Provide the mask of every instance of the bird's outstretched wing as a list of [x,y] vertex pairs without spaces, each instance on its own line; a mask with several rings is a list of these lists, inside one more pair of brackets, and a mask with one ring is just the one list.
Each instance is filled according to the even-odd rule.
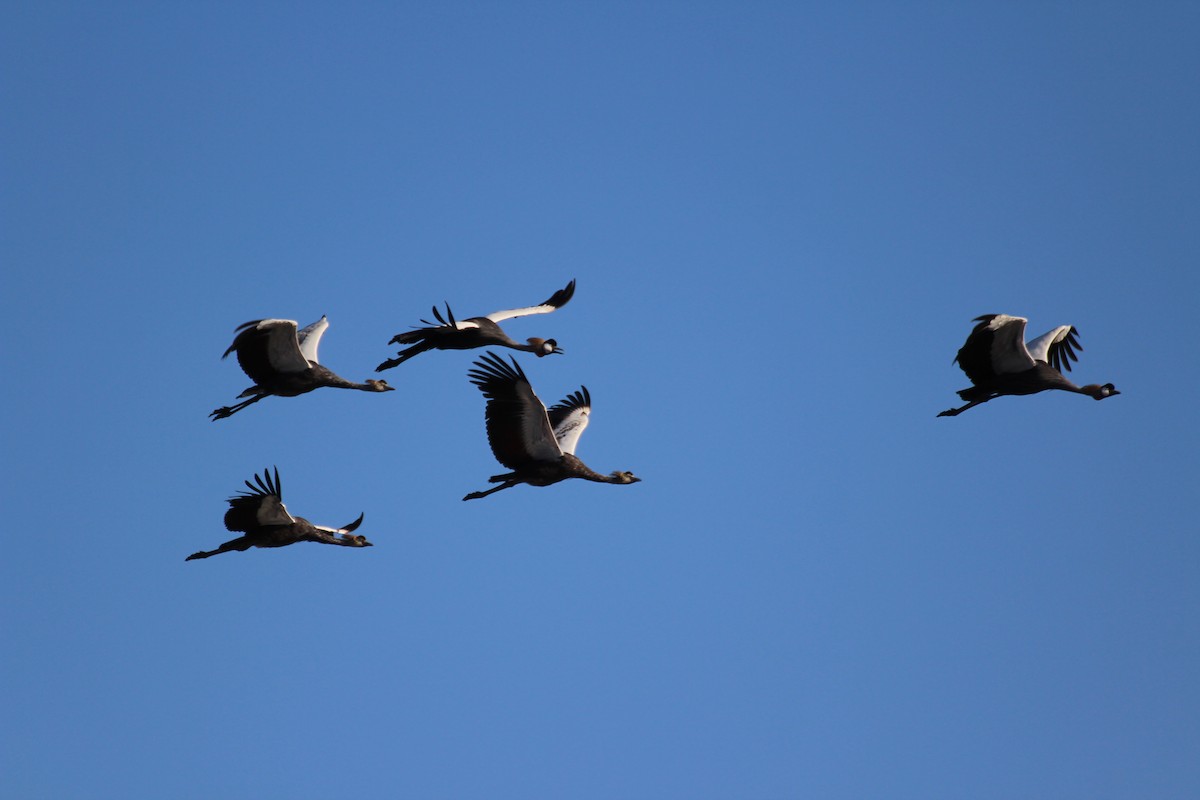
[[562,453],[550,424],[545,407],[534,392],[523,371],[514,359],[507,363],[490,351],[474,363],[468,375],[472,383],[478,387],[487,399],[485,418],[489,442],[494,455],[501,464],[511,469],[520,469],[534,462],[556,460]]
[[329,325],[327,318],[324,314],[321,319],[297,331],[297,338],[300,351],[305,360],[310,362],[319,363],[318,354],[318,349],[321,338]]
[[291,320],[265,319],[245,323],[237,328],[239,332],[231,345],[223,354],[222,359],[236,350],[238,361],[243,370],[256,384],[269,383],[277,373],[301,373],[310,367],[300,348],[297,332],[297,323]]
[[364,518],[365,514],[361,514],[356,520],[340,528],[333,528],[317,525],[313,525],[316,529],[333,534],[349,534],[358,528],[361,524]]
[[281,499],[281,486],[277,466],[272,477],[270,470],[264,470],[261,476],[256,473],[254,485],[248,480],[244,482],[250,491],[244,491],[228,499],[230,507],[225,516],[225,526],[229,531],[250,532],[263,527],[294,524],[296,520],[288,512]]
[[486,315],[487,319],[497,323],[507,319],[529,315],[550,313],[563,306],[572,298],[575,290],[575,280],[571,279],[567,286],[556,292],[548,299],[542,303],[534,306],[508,310],[497,311]]
[[1075,351],[1083,350],[1077,339],[1078,331],[1072,326],[1062,325],[1029,342],[1027,348],[1032,358],[1048,363],[1061,373],[1065,371],[1071,371],[1071,361],[1079,361]]
[[580,437],[589,423],[591,406],[591,397],[585,385],[580,390],[571,394],[547,410],[547,415],[555,437],[561,450],[565,453],[574,454]]
[[1027,319],[1000,314],[991,314],[976,317],[977,324],[958,353],[955,360],[974,384],[985,384],[997,375],[1020,372],[1033,368],[1035,364],[1024,343],[1024,333]]

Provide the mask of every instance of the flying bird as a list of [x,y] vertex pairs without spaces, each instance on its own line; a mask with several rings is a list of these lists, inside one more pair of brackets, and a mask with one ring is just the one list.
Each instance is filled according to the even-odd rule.
[[575,290],[575,280],[571,280],[567,286],[553,294],[549,299],[535,306],[494,312],[485,316],[456,321],[447,303],[445,316],[434,306],[431,311],[437,323],[422,319],[423,327],[394,336],[389,344],[413,345],[400,351],[396,357],[382,362],[375,371],[390,369],[427,350],[462,350],[488,346],[501,346],[533,353],[539,357],[563,353],[554,339],[529,338],[525,344],[519,343],[509,337],[497,323],[508,319],[535,314],[550,313],[563,306],[572,298]]
[[1071,361],[1079,360],[1074,350],[1082,350],[1077,338],[1078,330],[1072,326],[1062,325],[1027,343],[1024,338],[1027,319],[1001,314],[991,314],[976,317],[977,324],[958,353],[955,359],[974,386],[957,392],[961,399],[969,401],[966,405],[941,412],[938,416],[955,416],[970,408],[1003,395],[1026,395],[1048,390],[1060,390],[1089,395],[1098,401],[1121,393],[1111,383],[1077,386],[1063,375],[1062,370],[1071,371]]
[[488,482],[501,484],[488,490],[468,493],[463,500],[477,499],[522,483],[538,486],[547,486],[567,479],[576,478],[605,483],[628,484],[641,481],[630,472],[618,471],[605,475],[595,472],[574,455],[579,438],[588,424],[591,410],[591,397],[585,386],[548,410],[537,397],[523,371],[513,357],[510,364],[488,351],[467,374],[487,399],[485,416],[488,439],[495,458],[512,472],[489,477]]
[[292,516],[282,502],[279,474],[276,466],[273,478],[267,469],[261,476],[255,475],[255,484],[245,481],[249,491],[243,491],[227,500],[230,506],[224,517],[226,529],[245,535],[224,543],[213,551],[200,551],[188,556],[186,560],[202,559],[228,551],[244,551],[252,547],[281,547],[305,541],[352,547],[372,547],[363,535],[351,535],[361,524],[363,515],[350,524],[337,529],[314,525],[304,518]]
[[247,400],[237,404],[216,409],[209,416],[214,420],[223,419],[268,396],[293,397],[323,387],[354,389],[371,392],[394,391],[385,381],[370,379],[362,383],[355,383],[342,378],[318,363],[317,349],[322,336],[330,324],[324,315],[320,320],[298,331],[296,321],[276,319],[257,320],[245,323],[237,328],[238,334],[222,358],[235,351],[242,370],[256,383],[237,396]]

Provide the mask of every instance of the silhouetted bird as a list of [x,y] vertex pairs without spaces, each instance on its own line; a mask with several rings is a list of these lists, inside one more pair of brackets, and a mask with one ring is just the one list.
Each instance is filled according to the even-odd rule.
[[231,407],[218,408],[209,415],[214,421],[225,418],[268,396],[293,397],[323,387],[345,388],[373,392],[394,391],[385,381],[370,379],[361,384],[347,381],[318,363],[317,349],[321,338],[329,323],[323,315],[320,320],[300,330],[293,320],[267,319],[248,322],[235,329],[240,332],[221,358],[235,351],[242,370],[256,383],[238,396],[250,398]]
[[574,455],[578,439],[588,424],[591,407],[590,394],[585,386],[548,410],[536,395],[519,365],[511,358],[511,366],[490,351],[476,362],[467,374],[487,399],[485,418],[489,443],[497,460],[512,472],[489,477],[489,482],[502,484],[491,489],[466,495],[463,500],[480,498],[521,483],[537,486],[547,486],[573,477],[602,483],[627,484],[641,481],[630,472],[619,471],[606,475],[595,472]]
[[576,282],[572,280],[565,288],[556,292],[547,300],[537,306],[494,312],[485,316],[456,321],[447,303],[445,318],[434,306],[432,312],[438,324],[425,320],[420,320],[425,326],[406,333],[398,334],[389,342],[413,345],[401,351],[396,357],[382,362],[375,371],[390,369],[427,350],[461,350],[489,346],[501,346],[533,353],[539,357],[563,352],[554,339],[529,338],[526,344],[519,343],[509,337],[497,323],[507,319],[529,315],[550,313],[566,304],[573,296]]
[[1026,395],[1054,389],[1084,394],[1099,400],[1119,394],[1112,384],[1077,386],[1063,376],[1061,370],[1071,371],[1070,361],[1078,359],[1074,350],[1083,350],[1076,339],[1078,331],[1072,326],[1060,326],[1026,344],[1024,340],[1027,319],[1000,314],[977,316],[976,325],[955,359],[974,385],[958,392],[960,398],[969,402],[963,406],[941,412],[938,416],[955,416],[972,407],[1002,395]]
[[195,552],[184,560],[204,559],[222,552],[247,550],[251,547],[280,547],[306,541],[352,547],[372,547],[363,535],[349,535],[360,526],[363,515],[353,522],[337,529],[313,525],[306,519],[292,516],[282,502],[279,475],[276,467],[273,480],[268,470],[254,478],[257,485],[244,481],[249,490],[228,499],[230,507],[225,516],[225,526],[229,531],[244,532],[243,536],[224,543],[215,550]]

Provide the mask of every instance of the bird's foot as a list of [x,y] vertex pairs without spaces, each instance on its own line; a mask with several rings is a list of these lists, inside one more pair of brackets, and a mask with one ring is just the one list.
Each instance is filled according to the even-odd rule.
[[956,416],[960,413],[960,409],[948,409],[941,412],[936,416],[943,417],[949,416],[951,417]]
[[214,410],[209,416],[213,421],[226,418],[233,414],[233,410],[229,407],[223,407]]

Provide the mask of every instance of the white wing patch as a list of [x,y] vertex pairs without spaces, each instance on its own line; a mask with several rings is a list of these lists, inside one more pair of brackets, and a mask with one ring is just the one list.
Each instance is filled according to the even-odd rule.
[[590,409],[583,407],[574,409],[558,423],[554,430],[554,434],[561,450],[565,453],[574,454],[579,439],[589,422]]
[[529,315],[550,313],[556,310],[558,307],[547,304],[509,310],[497,311],[487,315],[486,318],[497,323],[507,319]]
[[1023,318],[1003,315],[997,315],[987,326],[993,333],[990,355],[993,370],[996,374],[1019,373],[1033,368],[1035,363],[1024,343],[1024,333],[1027,320]]
[[1029,342],[1027,348],[1032,358],[1038,361],[1049,362],[1049,349],[1055,344],[1063,340],[1071,332],[1071,326],[1064,325],[1056,328]]
[[320,320],[309,325],[297,332],[297,338],[301,354],[307,361],[318,363],[318,349],[321,338],[329,325],[327,318],[323,315]]
[[264,330],[268,332],[267,355],[269,364],[279,372],[292,373],[302,372],[308,369],[309,365],[300,350],[297,335],[297,322],[290,320],[271,319],[262,321],[256,326],[258,330]]

